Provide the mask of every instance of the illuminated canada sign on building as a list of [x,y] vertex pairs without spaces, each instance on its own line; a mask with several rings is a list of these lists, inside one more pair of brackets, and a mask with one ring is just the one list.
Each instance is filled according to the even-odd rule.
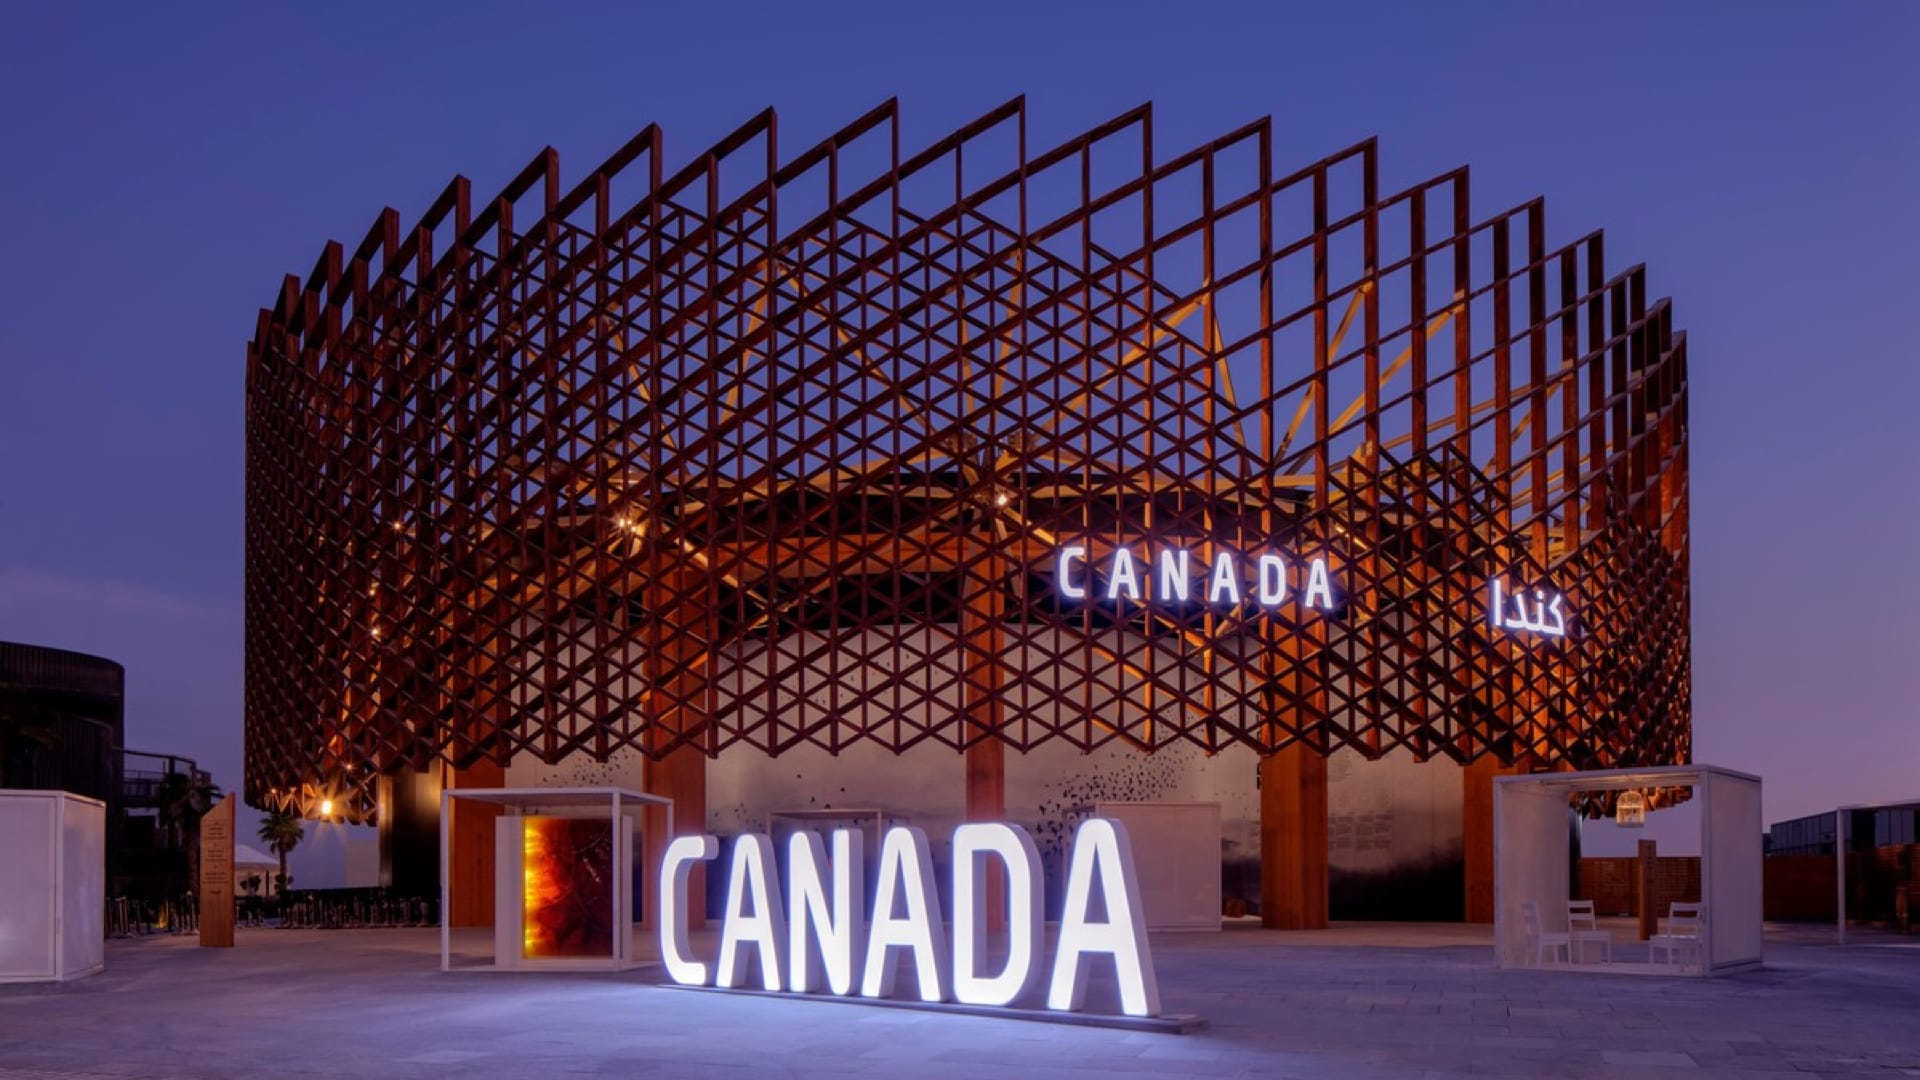
[[1096,566],[1090,562],[1085,544],[1060,547],[1056,559],[1056,587],[1066,600],[1083,601],[1091,598],[1109,601],[1198,602],[1213,606],[1235,607],[1248,600],[1268,610],[1285,603],[1297,591],[1304,607],[1328,611],[1335,606],[1330,572],[1325,558],[1308,559],[1303,569],[1283,555],[1268,552],[1245,558],[1221,548],[1210,561],[1197,560],[1184,548],[1165,548],[1140,559],[1127,547],[1117,546]]
[[[1318,556],[1302,562],[1274,552],[1243,555],[1221,548],[1209,560],[1196,558],[1185,548],[1165,548],[1139,556],[1127,546],[1114,546],[1104,558],[1091,557],[1087,543],[1059,547],[1055,559],[1055,588],[1068,602],[1202,603],[1211,607],[1239,608],[1244,604],[1271,611],[1296,599],[1308,610],[1331,611],[1336,607],[1329,561]],[[1487,602],[1488,624],[1492,630],[1556,637],[1569,635],[1569,622],[1562,594],[1541,588],[1512,590],[1498,576],[1489,580]]]
[[[772,839],[765,834],[741,834],[732,846],[718,959],[712,964],[692,958],[684,900],[689,872],[696,863],[718,857],[719,841],[711,835],[679,837],[668,846],[660,872],[660,947],[670,977],[679,984],[878,998],[890,997],[903,961],[913,974],[920,1001],[1006,1007],[1030,991],[1038,981],[1045,911],[1039,852],[1024,828],[1006,823],[967,823],[953,831],[951,936],[944,925],[926,834],[918,828],[897,825],[883,834],[875,906],[866,910],[864,836],[854,829],[833,830],[831,859],[819,834],[799,831],[789,838],[786,880],[781,888]],[[1090,967],[1098,960],[1112,963],[1125,1015],[1158,1016],[1160,1004],[1127,831],[1115,820],[1091,817],[1080,825],[1073,840],[1065,901],[1045,997],[1046,1009],[1074,1012],[1083,1006]],[[1003,866],[1009,950],[996,972],[986,956],[987,861]]]

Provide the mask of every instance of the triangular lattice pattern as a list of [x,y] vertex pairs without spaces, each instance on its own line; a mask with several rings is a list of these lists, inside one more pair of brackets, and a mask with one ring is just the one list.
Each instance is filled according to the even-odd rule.
[[[491,201],[457,178],[411,230],[389,209],[354,249],[331,243],[307,279],[288,278],[249,347],[247,407],[247,799],[310,811],[321,797],[365,820],[377,774],[447,762],[742,748],[1037,744],[1353,749],[1593,767],[1687,760],[1690,710],[1686,342],[1638,266],[1610,272],[1599,232],[1549,248],[1542,201],[1475,220],[1464,168],[1382,197],[1372,140],[1283,173],[1264,119],[1171,158],[1154,153],[1152,109],[1142,107],[1040,153],[1028,152],[1026,107],[1018,99],[908,157],[892,102],[798,155],[783,154],[770,110],[669,176],[655,127],[571,187],[549,149]],[[1284,551],[1331,562],[1336,608],[1064,603],[1052,576],[1063,543],[1110,550]],[[1500,633],[1485,618],[1488,580],[1560,590],[1575,621],[1566,639]]]

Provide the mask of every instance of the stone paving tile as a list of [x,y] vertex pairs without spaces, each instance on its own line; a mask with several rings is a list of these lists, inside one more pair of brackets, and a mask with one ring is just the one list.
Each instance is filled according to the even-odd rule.
[[1660,1065],[1664,1067],[1699,1068],[1699,1064],[1688,1055],[1667,1049],[1604,1049],[1599,1052],[1599,1059],[1610,1065]]
[[[1422,949],[1422,928],[1395,927],[1292,935],[1240,930],[1155,941],[1167,1009],[1206,1015],[1210,1028],[1186,1037],[845,1005],[701,994],[655,987],[653,971],[616,976],[439,974],[432,931],[243,932],[238,950],[199,950],[183,939],[113,943],[106,974],[60,987],[0,988],[0,1080],[167,1080],[290,1077],[496,1080],[511,1077],[1013,1077],[1017,1080],[1114,1075],[1274,1078],[1555,1077],[1703,1077],[1920,1076],[1920,951],[1830,947],[1810,933],[1772,932],[1766,969],[1717,980],[1493,971],[1485,943],[1459,927],[1435,929]],[[1093,987],[1095,1002],[1113,1003],[1111,982]]]

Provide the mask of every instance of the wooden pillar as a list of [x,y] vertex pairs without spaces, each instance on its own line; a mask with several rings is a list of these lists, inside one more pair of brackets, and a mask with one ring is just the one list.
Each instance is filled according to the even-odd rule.
[[979,743],[966,752],[966,820],[976,822],[996,822],[1005,820],[1005,796],[1004,745],[996,739]]
[[[505,811],[502,807],[469,801],[455,800],[445,830],[447,846],[447,924],[452,927],[491,927],[495,924],[496,822]],[[460,757],[473,752],[490,754],[496,737],[509,725],[511,668],[507,658],[520,648],[513,636],[495,627],[477,642],[467,661],[463,704],[467,705],[466,746],[456,743],[454,750]],[[416,791],[411,794],[428,799],[431,816],[437,821],[443,805],[443,791],[499,788],[505,786],[505,764],[487,757],[458,768],[441,761],[436,767],[438,790]]]
[[1464,860],[1464,910],[1466,923],[1494,923],[1493,780],[1498,776],[1523,771],[1503,764],[1489,752],[1463,767],[1462,813]]
[[1639,940],[1646,941],[1657,931],[1659,914],[1655,872],[1657,851],[1655,840],[1642,839],[1637,842],[1636,892]]
[[[644,787],[648,793],[673,799],[673,836],[699,835],[706,830],[706,755],[696,746],[683,746],[656,760],[645,760],[643,767]],[[642,875],[646,894],[638,899],[644,927],[657,928],[652,916],[658,903],[658,871],[668,840],[665,809],[649,806],[643,816],[645,866]],[[688,880],[687,916],[690,929],[704,928],[706,919],[706,863],[693,863]]]
[[[1005,712],[999,695],[1005,683],[1002,622],[1005,606],[1004,582],[996,559],[986,559],[966,579],[960,615],[964,707],[968,738],[979,738],[965,751],[965,815],[969,822],[996,822],[1005,820],[1005,745],[996,737],[986,737],[1000,730]],[[985,880],[987,928],[992,931],[1005,927],[1004,870],[996,860],[988,863]]]
[[1321,929],[1328,925],[1328,846],[1327,761],[1321,753],[1296,741],[1260,761],[1261,909],[1263,927],[1279,929]]
[[1265,733],[1268,746],[1279,742],[1282,713],[1290,713],[1298,737],[1260,760],[1258,773],[1260,797],[1260,907],[1263,927],[1278,929],[1324,929],[1329,919],[1328,806],[1327,754],[1332,750],[1324,734],[1329,717],[1325,621],[1305,611],[1303,625],[1283,628],[1270,619],[1263,621],[1263,654],[1271,688],[1264,703],[1269,719]]
[[[450,851],[448,857],[449,925],[455,927],[492,927],[495,917],[495,822],[503,812],[501,807],[457,799],[452,806],[452,818],[448,831]],[[490,761],[482,761],[466,768],[444,770],[444,786],[453,790],[504,787],[505,767]]]
[[[713,662],[708,652],[716,635],[706,576],[690,570],[664,574],[648,599],[654,606],[642,629],[649,680],[662,689],[651,696],[649,746],[664,747],[681,732],[703,732],[694,740],[648,757],[642,766],[645,791],[673,799],[673,837],[704,834],[707,823],[707,764],[704,733],[713,710]],[[669,839],[664,808],[648,807],[643,816],[644,843],[643,894],[639,901],[645,927],[653,927],[658,898],[658,870]],[[706,863],[694,863],[689,876],[686,908],[689,928],[699,929],[706,925]]]

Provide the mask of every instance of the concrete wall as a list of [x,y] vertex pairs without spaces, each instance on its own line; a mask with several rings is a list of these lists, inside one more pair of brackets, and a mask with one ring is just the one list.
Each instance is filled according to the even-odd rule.
[[[1329,800],[1332,911],[1335,918],[1454,919],[1461,918],[1461,861],[1460,768],[1445,762],[1418,763],[1403,755],[1371,763],[1349,751],[1336,754],[1330,767]],[[1086,754],[1060,743],[1006,756],[1006,816],[1031,831],[1048,870],[1050,895],[1059,896],[1064,883],[1064,847],[1075,825],[1097,801],[1201,801],[1221,804],[1222,895],[1258,912],[1259,852],[1257,758],[1248,750],[1231,750],[1214,755],[1178,745],[1150,756],[1112,745]],[[775,813],[813,809],[876,810],[891,823],[918,825],[928,831],[938,866],[945,867],[948,835],[964,816],[964,765],[960,755],[943,747],[921,746],[897,756],[865,743],[834,754],[804,746],[773,758],[750,748],[732,748],[709,764],[707,827],[721,837],[764,828]],[[507,770],[509,786],[613,784],[641,788],[641,758],[629,751],[601,764],[581,757],[551,768],[524,757]]]
[[[1403,752],[1373,763],[1344,749],[1334,754],[1329,769],[1330,891],[1334,918],[1459,919],[1462,914],[1461,769],[1446,761],[1419,763]],[[1221,804],[1223,900],[1240,900],[1254,913],[1259,905],[1259,805],[1257,757],[1241,747],[1210,754],[1190,745],[1171,746],[1148,756],[1115,739],[1087,754],[1057,739],[1025,754],[1006,753],[1006,816],[1031,830],[1049,871],[1049,895],[1061,892],[1063,843],[1096,801],[1207,801]],[[766,827],[770,814],[803,809],[877,809],[893,822],[916,824],[929,833],[937,863],[944,868],[948,835],[964,814],[964,766],[957,751],[925,743],[898,756],[864,741],[834,753],[804,742],[774,757],[746,745],[725,750],[708,768],[708,828],[720,837]],[[826,650],[819,634],[788,634],[776,650],[758,642],[739,647],[716,671],[717,717],[770,709],[797,732],[826,715],[832,685],[878,685],[902,672],[908,685],[897,714],[885,700],[870,703],[849,719],[875,726],[918,719],[927,708],[958,709],[958,685],[931,704],[921,688],[953,680],[958,659],[939,631],[922,628],[899,635],[855,635]],[[1056,719],[1088,717],[1135,727],[1150,719],[1132,678],[1116,670],[1111,688],[1088,695],[1078,681],[1066,692],[1041,651],[1015,648],[1006,657],[1023,697],[1016,711]],[[505,783],[515,786],[614,784],[642,789],[641,758],[627,751],[602,764],[580,757],[549,768],[524,756],[509,768]],[[1136,654],[1143,646],[1113,631],[1108,647]],[[1162,694],[1152,714],[1171,719],[1178,707]],[[1168,650],[1161,671],[1178,672],[1177,655]]]
[[1330,916],[1335,919],[1366,919],[1459,921],[1464,915],[1464,850],[1462,768],[1446,761],[1419,762],[1403,750],[1371,762],[1356,752],[1344,749],[1330,758],[1328,776]]

